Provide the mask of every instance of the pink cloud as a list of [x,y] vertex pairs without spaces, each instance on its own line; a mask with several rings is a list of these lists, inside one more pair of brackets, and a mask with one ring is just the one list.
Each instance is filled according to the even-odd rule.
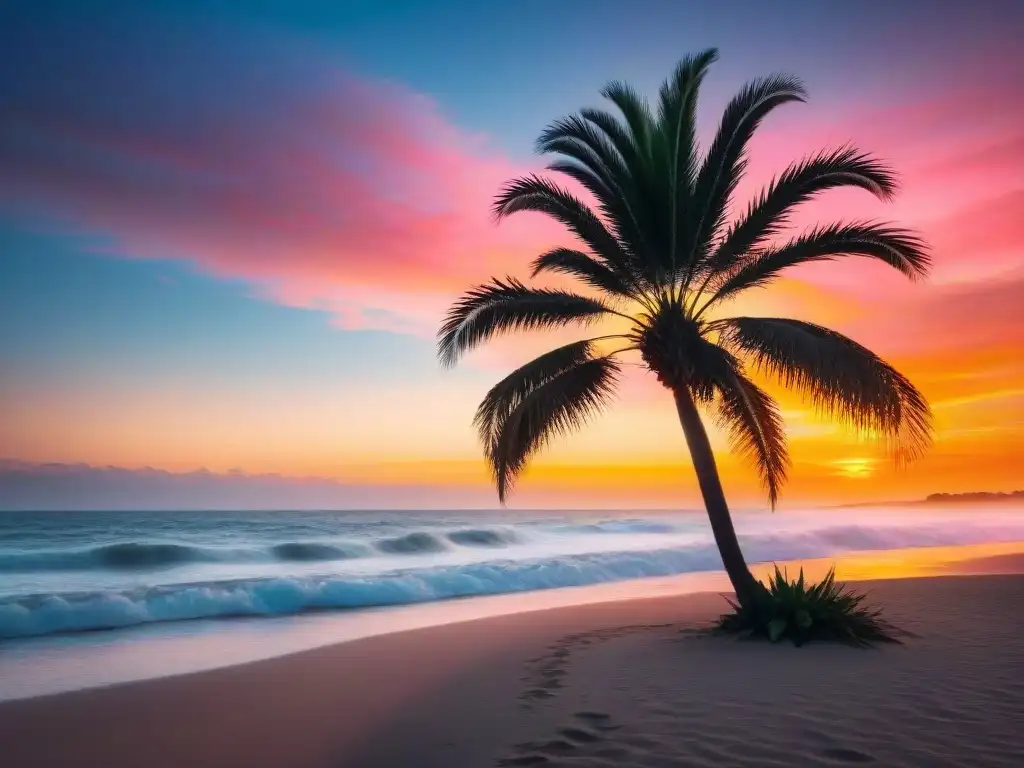
[[[934,223],[928,229],[936,252],[936,280],[959,281],[984,278],[1024,266],[1024,185],[1000,196],[964,208],[953,215]],[[1019,160],[1024,169],[1024,153]]]
[[[522,215],[496,227],[489,206],[502,182],[525,171],[480,137],[453,126],[435,102],[398,84],[360,79],[327,60],[280,46],[252,46],[225,47],[198,79],[174,83],[194,70],[173,45],[158,47],[113,74],[101,56],[67,65],[81,74],[75,95],[59,77],[4,104],[0,132],[0,208],[61,222],[73,232],[104,237],[107,249],[125,258],[184,260],[210,275],[248,281],[259,295],[285,305],[327,310],[346,328],[375,327],[429,335],[454,293],[493,274],[523,274],[529,257],[570,237],[543,217]],[[740,201],[793,159],[849,141],[889,159],[903,175],[903,193],[888,207],[861,192],[832,194],[802,211],[795,226],[836,218],[888,218],[919,229],[935,245],[936,283],[986,280],[1020,262],[1024,230],[1017,214],[1024,200],[1021,87],[993,82],[987,88],[907,96],[902,102],[875,108],[851,103],[841,114],[821,113],[813,105],[792,108],[753,142],[751,176],[741,189]],[[912,300],[918,289],[880,267],[855,260],[793,273],[808,282],[866,299]],[[254,51],[268,60],[257,78],[250,73]]]
[[[976,147],[965,147],[963,154],[939,158],[931,163],[926,163],[921,169],[919,178],[944,183],[965,177],[977,177],[991,179],[993,174],[997,176],[1001,185],[1020,185],[1024,181],[1024,132],[1018,126],[1017,132],[1006,138],[994,138]],[[1024,113],[1019,118],[1024,124]]]
[[[73,232],[106,237],[109,251],[127,258],[186,260],[207,274],[250,281],[261,295],[288,305],[329,309],[345,327],[380,327],[431,332],[453,292],[492,273],[521,272],[528,258],[565,235],[541,217],[520,216],[498,228],[489,213],[493,196],[504,181],[522,171],[479,138],[449,125],[433,101],[394,84],[365,82],[337,69],[304,71],[320,85],[298,96],[288,92],[289,83],[269,83],[265,95],[266,124],[260,125],[225,92],[223,103],[172,129],[79,113],[58,114],[16,105],[6,112],[0,151],[5,173],[0,178],[0,207],[62,223]],[[169,110],[156,94],[157,109]]]
[[847,323],[840,324],[839,329],[883,355],[893,355],[903,358],[919,353],[933,355],[940,352],[951,355],[948,363],[951,371],[956,368],[958,354],[994,350],[1011,360],[1018,360],[1024,345],[1024,268],[1013,273],[986,281],[930,287],[895,303],[887,300],[865,301],[863,314]]

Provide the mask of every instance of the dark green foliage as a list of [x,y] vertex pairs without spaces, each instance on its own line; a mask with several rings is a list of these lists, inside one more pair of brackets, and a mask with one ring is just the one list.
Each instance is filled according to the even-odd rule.
[[574,277],[595,289],[606,292],[614,296],[631,296],[631,288],[614,271],[588,254],[579,250],[564,248],[555,248],[540,255],[533,261],[531,278],[543,272],[560,273]]
[[514,371],[490,390],[477,409],[474,422],[494,472],[499,498],[503,503],[515,479],[529,458],[554,435],[568,432],[580,427],[593,414],[600,410],[613,391],[620,371],[620,365],[609,356],[594,356],[592,342],[588,340],[567,345],[548,352]]
[[754,250],[763,247],[789,223],[791,213],[800,205],[824,191],[841,187],[859,187],[884,200],[891,199],[895,192],[896,182],[893,173],[879,161],[850,147],[832,151],[824,151],[791,165],[750,203],[745,213],[728,229],[707,267],[711,272],[725,270],[735,266],[740,258]]
[[529,459],[555,435],[568,433],[581,427],[589,417],[603,408],[612,395],[620,373],[620,365],[609,356],[588,359],[545,378],[536,377],[514,392],[499,407],[492,439],[485,452],[494,472],[499,499],[504,504],[509,490]]
[[728,433],[732,450],[758,468],[761,481],[767,491],[770,504],[774,507],[782,484],[785,480],[790,462],[786,442],[784,425],[778,406],[764,391],[738,371],[732,369],[719,383],[719,423]]
[[848,585],[836,583],[834,566],[822,581],[815,584],[806,583],[802,567],[797,581],[789,581],[788,575],[776,566],[774,574],[757,598],[742,606],[728,599],[733,611],[722,616],[712,628],[712,632],[750,638],[765,638],[773,642],[788,640],[798,647],[813,640],[834,641],[862,647],[880,643],[898,643],[905,633],[880,618],[880,612],[863,606],[866,595],[854,591]]
[[454,365],[458,357],[497,334],[518,330],[559,327],[573,322],[584,323],[591,321],[610,310],[601,300],[564,291],[529,288],[511,277],[504,281],[498,279],[469,291],[452,307],[440,333],[439,356],[444,365]]
[[929,444],[931,427],[928,406],[922,395],[909,380],[868,349],[839,333],[815,324],[784,318],[737,317],[711,324],[720,334],[719,343],[749,360],[755,370],[766,372],[786,386],[800,389],[820,413],[844,422],[864,432],[876,432],[893,440],[892,452],[899,463],[919,458]]
[[804,264],[823,261],[832,261],[842,256],[861,256],[880,260],[912,279],[923,277],[929,265],[929,259],[924,242],[914,234],[904,229],[868,222],[858,222],[850,224],[835,224],[817,227],[779,246],[757,251],[751,254],[733,270],[722,270],[710,280],[713,294],[700,311],[731,298],[744,291],[769,285],[785,270]]

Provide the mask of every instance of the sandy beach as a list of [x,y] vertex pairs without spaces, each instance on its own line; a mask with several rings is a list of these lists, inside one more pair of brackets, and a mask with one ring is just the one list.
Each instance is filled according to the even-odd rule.
[[1024,555],[1002,554],[951,563],[933,562],[931,572],[990,573],[862,582],[891,620],[914,634],[904,645],[865,650],[823,645],[800,648],[710,638],[693,631],[721,612],[722,597],[708,593],[544,610],[398,633],[218,670],[0,704],[0,740],[5,768],[36,766],[242,766],[459,768],[463,766],[825,766],[871,764],[882,766],[1015,766],[1023,764],[1024,656],[1019,608],[1024,602],[1024,575]]

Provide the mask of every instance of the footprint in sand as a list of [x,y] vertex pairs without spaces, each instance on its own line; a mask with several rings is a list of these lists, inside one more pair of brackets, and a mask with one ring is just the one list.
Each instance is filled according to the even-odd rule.
[[565,738],[580,744],[589,744],[601,740],[601,736],[583,728],[576,727],[560,728],[559,733]]
[[[600,712],[582,711],[574,714],[574,718],[584,724],[569,726],[559,729],[556,737],[545,741],[533,741],[516,744],[512,749],[523,754],[498,760],[497,766],[520,766],[543,765],[561,757],[573,757],[589,747],[600,744],[605,737],[597,731],[613,730],[621,726],[610,724],[610,715]],[[624,750],[619,750],[613,747],[607,747],[597,756],[618,759],[626,754]]]
[[587,711],[583,711],[574,713],[574,717],[582,721],[591,727],[599,731],[606,733],[618,730],[623,726],[611,723],[611,716],[603,712]]

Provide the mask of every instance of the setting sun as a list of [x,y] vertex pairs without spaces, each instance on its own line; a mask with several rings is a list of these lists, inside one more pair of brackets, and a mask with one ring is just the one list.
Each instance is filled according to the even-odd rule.
[[834,461],[833,464],[839,474],[845,477],[857,479],[867,478],[874,473],[878,460],[867,458],[849,458]]

